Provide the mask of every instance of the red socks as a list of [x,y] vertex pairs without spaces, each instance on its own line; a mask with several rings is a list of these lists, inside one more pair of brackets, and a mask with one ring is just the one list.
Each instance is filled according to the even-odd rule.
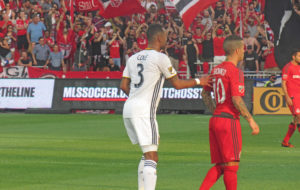
[[226,190],[237,190],[237,172],[239,168],[239,166],[224,166],[224,178],[223,176],[224,183],[226,187]]
[[222,174],[224,174],[223,178],[226,188],[226,190],[237,190],[237,172],[239,168],[239,166],[221,166],[215,165],[217,166],[212,167],[208,172],[199,190],[208,190],[212,187]]
[[199,190],[209,190],[215,183],[223,173],[223,167],[221,166],[216,165],[210,169],[207,174]]
[[296,125],[294,123],[290,123],[287,134],[286,135],[283,141],[287,143],[289,142],[289,140],[293,134],[296,128]]

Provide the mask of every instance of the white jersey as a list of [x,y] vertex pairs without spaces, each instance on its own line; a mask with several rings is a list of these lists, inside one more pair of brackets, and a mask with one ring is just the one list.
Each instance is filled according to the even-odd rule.
[[128,100],[125,103],[123,111],[123,118],[130,118],[139,117],[156,118],[156,113],[157,107],[159,103],[162,91],[162,87],[165,80],[173,77],[177,74],[176,70],[172,67],[170,59],[165,54],[158,52],[154,50],[147,50],[147,49],[135,54],[128,59],[125,69],[123,73],[123,77],[131,79],[130,88],[130,92]]

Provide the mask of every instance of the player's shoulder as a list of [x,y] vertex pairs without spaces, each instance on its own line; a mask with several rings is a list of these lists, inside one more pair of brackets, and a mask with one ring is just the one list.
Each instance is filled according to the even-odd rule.
[[287,63],[283,68],[282,71],[283,73],[287,73],[290,69],[292,69],[293,64],[291,62]]

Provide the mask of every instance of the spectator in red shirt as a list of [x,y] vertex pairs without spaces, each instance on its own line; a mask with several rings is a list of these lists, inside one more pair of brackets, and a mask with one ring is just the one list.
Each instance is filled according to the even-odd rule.
[[27,33],[27,29],[29,22],[29,21],[26,17],[26,15],[24,11],[21,11],[19,17],[16,21],[17,37],[17,47],[20,52],[23,50],[27,50],[29,45],[27,39],[26,35]]
[[265,56],[264,72],[265,71],[280,71],[280,70],[276,62],[274,54],[274,47],[270,47],[270,49],[265,50],[265,53],[264,51],[263,56]]
[[201,28],[199,27],[197,27],[195,31],[195,33],[193,37],[195,39],[197,47],[198,47],[199,55],[200,58],[202,55],[203,48],[202,43],[203,40]]
[[[225,53],[223,49],[223,45],[225,38],[223,35],[224,31],[220,28],[221,26],[219,23],[213,30],[212,36],[213,38],[214,56],[214,62],[215,64],[219,64],[226,60],[226,58]],[[228,36],[231,35],[230,29],[229,31]]]
[[116,66],[121,67],[120,49],[120,46],[125,43],[124,42],[122,38],[120,36],[120,31],[117,31],[119,32],[113,34],[113,37],[109,43],[110,49],[110,56],[113,60]]
[[140,25],[141,26],[137,29],[136,34],[137,41],[138,45],[138,47],[142,50],[146,49],[147,45],[148,47],[148,42],[145,31],[147,30],[148,26],[145,22],[144,24]]

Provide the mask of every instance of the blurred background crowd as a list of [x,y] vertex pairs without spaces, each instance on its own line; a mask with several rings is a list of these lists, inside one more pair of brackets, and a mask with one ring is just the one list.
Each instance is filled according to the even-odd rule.
[[168,40],[165,52],[170,58],[173,66],[182,74],[188,73],[192,78],[198,73],[208,73],[212,65],[218,64],[225,60],[225,54],[222,48],[225,37],[232,34],[242,35],[245,43],[245,55],[244,62],[241,66],[244,70],[256,73],[260,71],[279,71],[274,56],[274,35],[268,24],[264,18],[263,7],[258,0],[245,0],[242,5],[239,0],[221,0],[212,6],[198,14],[189,28],[185,28],[179,15],[175,8],[170,5],[167,0],[147,0],[141,2],[148,12],[144,14],[137,14],[109,19],[105,19],[99,15],[98,11],[88,12],[75,12],[74,18],[71,17],[65,0],[0,0],[0,49],[1,67],[7,67],[15,65],[67,71],[122,71],[129,57],[147,47],[146,29],[152,23],[162,24],[168,34]]

